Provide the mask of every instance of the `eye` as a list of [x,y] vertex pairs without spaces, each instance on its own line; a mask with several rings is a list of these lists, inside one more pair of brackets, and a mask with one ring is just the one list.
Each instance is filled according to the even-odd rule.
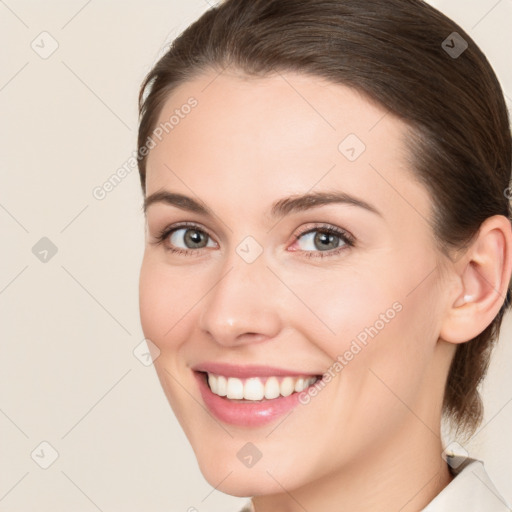
[[[307,252],[306,256],[322,257],[327,256],[321,253],[328,253],[329,256],[337,254],[341,251],[354,246],[354,238],[344,230],[330,226],[323,225],[302,232],[295,236],[296,244],[299,250]],[[291,250],[297,250],[295,247]]]
[[208,234],[198,229],[188,228],[175,229],[170,235],[169,240],[173,246],[180,247],[180,244],[185,245],[184,249],[196,249],[206,247],[210,241]]
[[161,233],[157,235],[156,240],[153,244],[163,244],[167,250],[177,253],[186,254],[198,253],[197,249],[202,249],[208,247],[216,247],[216,245],[206,231],[194,224],[185,224],[185,225],[166,227]]

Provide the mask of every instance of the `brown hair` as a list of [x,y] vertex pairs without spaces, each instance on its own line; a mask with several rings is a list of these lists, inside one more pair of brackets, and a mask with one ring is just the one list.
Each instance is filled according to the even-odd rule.
[[[496,214],[511,218],[510,205],[505,192],[510,183],[512,150],[511,134],[507,110],[499,83],[488,61],[476,44],[458,25],[422,0],[228,0],[204,14],[178,37],[145,78],[139,94],[140,121],[138,141],[141,185],[145,194],[146,156],[140,151],[153,131],[166,99],[177,86],[206,71],[223,69],[228,66],[240,70],[249,76],[265,76],[280,71],[296,71],[355,88],[396,115],[411,127],[410,152],[414,173],[430,193],[433,203],[432,227],[441,250],[446,255],[470,242],[485,219]],[[469,342],[458,345],[448,376],[442,411],[459,433],[473,434],[482,419],[483,409],[477,387],[487,371],[491,349],[498,336],[503,315],[510,305],[511,287],[495,320],[480,334]],[[450,48],[464,44],[452,32],[457,32],[469,46],[461,55],[450,53]]]

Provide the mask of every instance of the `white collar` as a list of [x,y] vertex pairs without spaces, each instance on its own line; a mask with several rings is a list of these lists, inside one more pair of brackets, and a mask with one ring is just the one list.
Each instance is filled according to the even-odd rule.
[[449,458],[449,462],[454,478],[421,512],[438,512],[453,511],[476,512],[511,512],[512,508],[500,494],[494,486],[485,470],[482,461],[455,455]]

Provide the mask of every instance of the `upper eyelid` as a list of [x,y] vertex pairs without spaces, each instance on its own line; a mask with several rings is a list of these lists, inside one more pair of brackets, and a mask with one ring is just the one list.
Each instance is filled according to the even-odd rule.
[[204,226],[200,223],[188,221],[183,221],[185,222],[180,222],[171,224],[164,227],[160,232],[166,232],[164,231],[171,232],[176,231],[180,229],[185,229],[190,228],[188,229],[198,228],[198,230],[202,231],[209,235],[210,235],[210,231]]
[[170,225],[165,227],[157,233],[158,235],[162,235],[168,236],[178,230],[183,229],[192,229],[197,228],[197,230],[203,232],[217,243],[214,236],[212,236],[208,229],[199,223],[193,222],[184,222]]
[[332,231],[340,235],[347,236],[347,238],[354,238],[346,229],[342,228],[326,223],[327,224],[323,224],[312,226],[314,227],[305,228],[294,235],[294,237],[299,237],[314,231]]
[[[301,237],[312,232],[318,231],[333,234],[342,240],[345,245],[351,247],[355,246],[357,241],[356,237],[352,233],[345,229],[329,224],[324,224],[305,229],[294,235],[294,242],[298,241]],[[338,249],[333,249],[329,251],[303,251],[306,252],[316,252],[328,254],[336,251]]]
[[[199,230],[204,232],[213,238],[214,238],[206,227],[199,223],[186,221],[188,222],[179,223],[170,225],[163,228],[160,232],[166,232],[170,233],[176,231],[180,229],[193,228],[199,228]],[[316,224],[296,233],[294,236],[301,236],[315,230],[325,230],[332,229],[340,232],[343,234],[350,234],[346,229],[338,227],[328,223],[318,223],[312,222],[311,224]]]

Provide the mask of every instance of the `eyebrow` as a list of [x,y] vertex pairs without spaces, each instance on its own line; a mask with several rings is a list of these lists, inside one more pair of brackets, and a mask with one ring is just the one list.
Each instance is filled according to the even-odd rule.
[[148,196],[144,199],[143,208],[145,214],[150,205],[157,203],[162,203],[173,206],[188,211],[199,213],[208,216],[213,216],[211,210],[204,204],[194,199],[184,195],[176,193],[172,193],[165,190],[160,190]]
[[[291,213],[295,213],[308,210],[317,207],[330,204],[345,204],[358,207],[364,209],[382,217],[382,214],[373,206],[363,200],[342,192],[316,192],[300,195],[296,195],[280,199],[273,204],[270,212],[272,218],[280,218]],[[178,193],[173,193],[165,190],[161,190],[154,193],[145,198],[143,206],[144,213],[146,213],[149,206],[155,203],[162,203],[173,206],[184,210],[201,214],[207,216],[214,217],[213,211],[203,203],[192,198]]]
[[380,212],[373,206],[363,200],[342,192],[317,192],[293,196],[281,199],[274,203],[271,209],[271,217],[279,218],[293,212],[301,212],[316,207],[331,204],[345,204],[362,208],[380,216],[382,216]]

